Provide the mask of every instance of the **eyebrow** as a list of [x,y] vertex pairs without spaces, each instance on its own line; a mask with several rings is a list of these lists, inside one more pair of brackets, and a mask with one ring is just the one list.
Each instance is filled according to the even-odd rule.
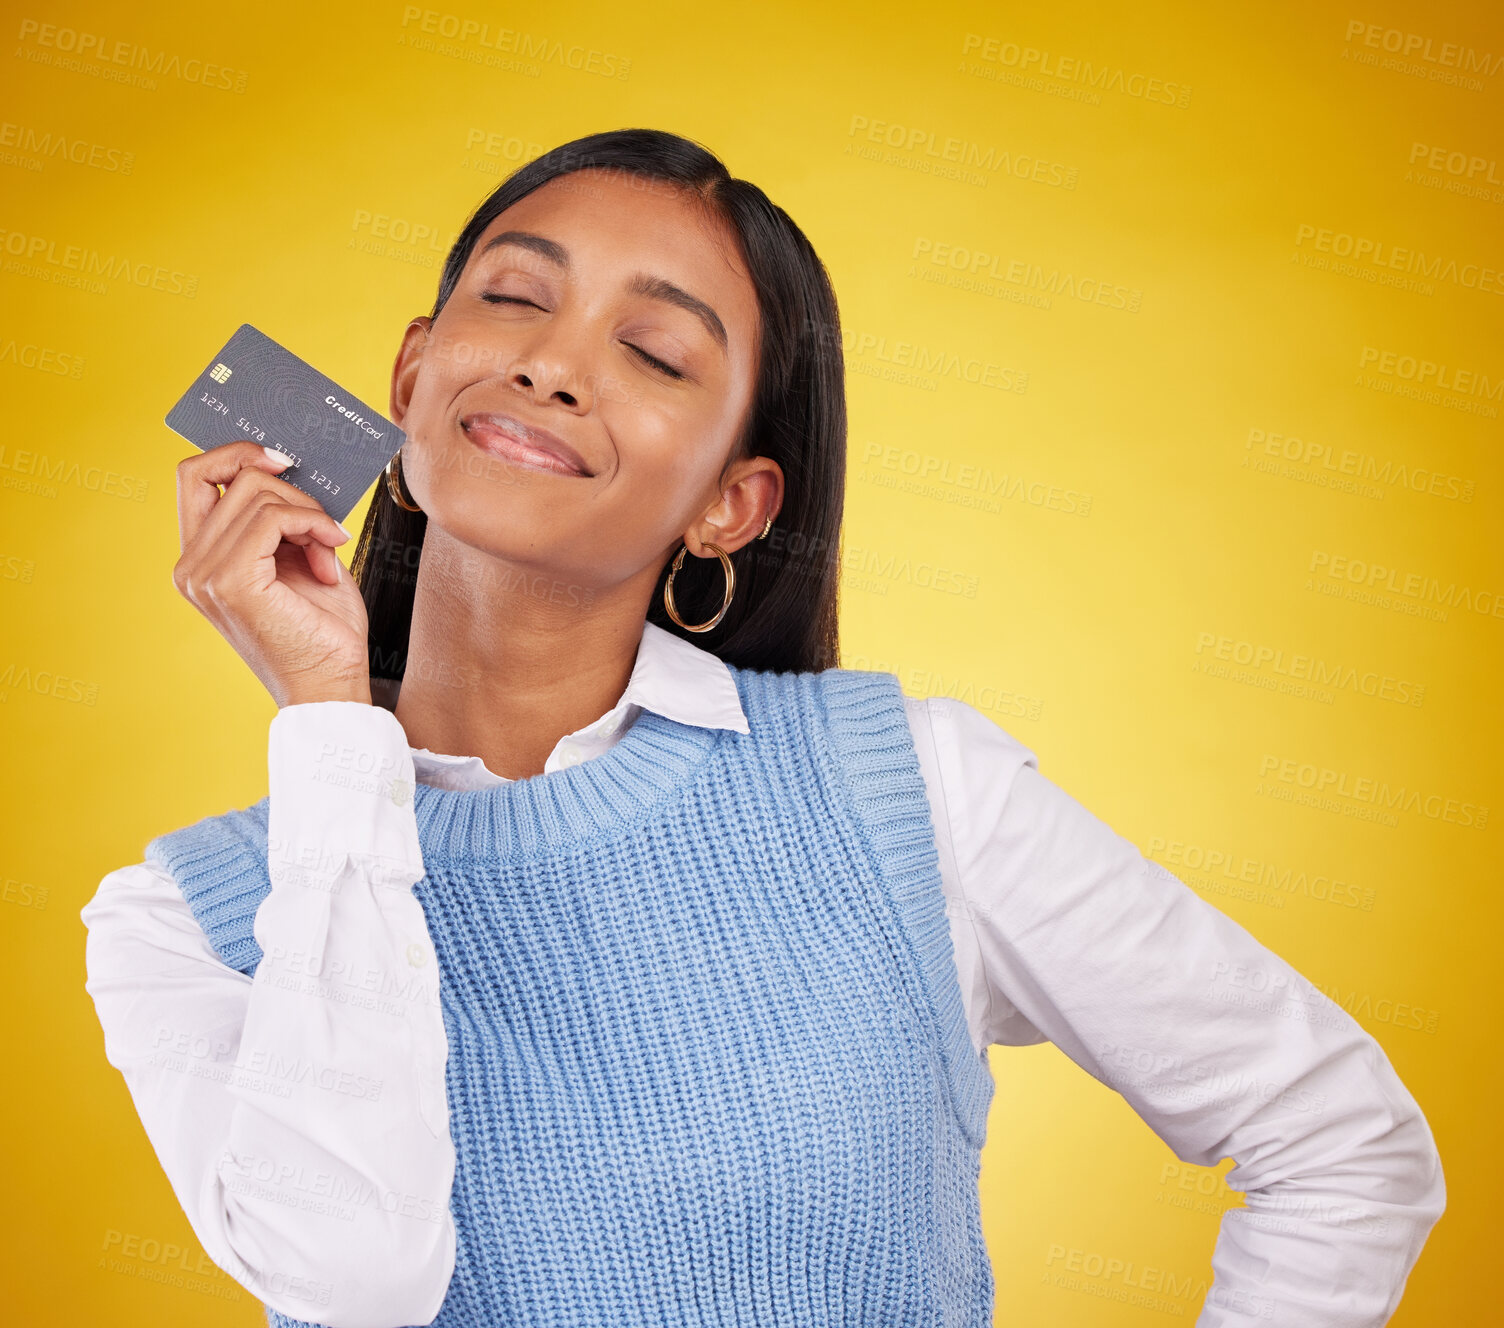
[[[722,321],[711,306],[668,280],[641,272],[635,272],[628,283],[629,292],[667,303],[683,309],[698,318],[724,351],[728,349],[728,337]],[[562,245],[541,235],[529,232],[512,230],[499,233],[488,241],[481,250],[481,255],[503,245],[515,245],[535,253],[557,266],[567,270],[570,266],[569,252]]]

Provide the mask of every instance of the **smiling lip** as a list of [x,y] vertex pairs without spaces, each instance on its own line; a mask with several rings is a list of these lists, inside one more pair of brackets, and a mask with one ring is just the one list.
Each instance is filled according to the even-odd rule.
[[527,426],[514,417],[499,412],[467,414],[460,422],[470,440],[483,450],[511,463],[562,474],[587,477],[591,474],[577,452],[548,431]]

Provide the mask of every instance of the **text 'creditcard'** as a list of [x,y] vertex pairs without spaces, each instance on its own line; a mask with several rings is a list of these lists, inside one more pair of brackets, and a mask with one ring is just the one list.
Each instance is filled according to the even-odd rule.
[[392,422],[250,324],[242,324],[165,418],[167,425],[203,451],[245,438],[275,448],[295,459],[279,476],[316,499],[332,518],[342,522],[404,443],[406,435]]

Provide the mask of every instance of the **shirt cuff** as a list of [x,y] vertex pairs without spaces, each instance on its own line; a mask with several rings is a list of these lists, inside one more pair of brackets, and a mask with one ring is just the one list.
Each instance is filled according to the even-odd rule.
[[269,797],[268,864],[273,884],[319,884],[338,874],[349,854],[360,855],[372,884],[408,889],[422,874],[422,858],[413,803],[415,779],[411,750],[401,724],[391,712],[379,706],[350,701],[323,701],[284,706],[270,722],[268,744]]

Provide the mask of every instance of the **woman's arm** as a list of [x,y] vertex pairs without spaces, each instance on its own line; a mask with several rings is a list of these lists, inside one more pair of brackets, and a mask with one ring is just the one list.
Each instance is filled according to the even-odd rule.
[[1389,1320],[1428,1234],[1446,1207],[1440,1158],[1424,1115],[1375,1040],[1281,958],[1039,773],[1031,753],[979,711],[958,701],[931,697],[928,706],[946,800],[949,838],[993,999],[986,1041],[1025,1043],[1047,1038],[1096,1078],[1119,1092],[1181,1160],[1206,1167],[1233,1156],[1227,1183],[1246,1193],[1246,1207],[1225,1212],[1212,1260],[1215,1277],[1196,1328],[1258,1323],[1309,1328],[1378,1328]]
[[[219,1266],[276,1311],[336,1328],[382,1328],[431,1322],[443,1302],[455,1263],[455,1231],[448,1204],[455,1166],[444,1087],[447,1047],[426,918],[410,887],[424,874],[411,799],[413,770],[404,732],[389,711],[352,702],[320,702],[283,708],[270,723],[268,857],[272,887],[255,914],[254,933],[264,952],[254,980],[222,963],[169,875],[150,862],[112,871],[81,915],[87,927],[87,984],[104,1031],[107,1060],[122,1072],[150,1141],[203,1248]],[[348,777],[350,760],[382,766],[389,776],[378,796]]]

